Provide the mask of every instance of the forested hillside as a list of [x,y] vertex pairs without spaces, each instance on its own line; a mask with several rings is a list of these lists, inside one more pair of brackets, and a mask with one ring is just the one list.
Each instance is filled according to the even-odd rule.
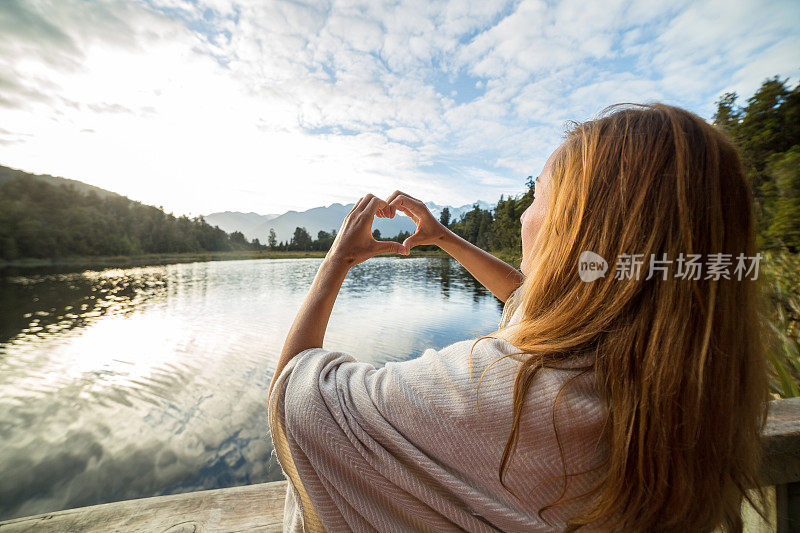
[[762,248],[787,248],[793,251],[800,251],[800,83],[792,89],[776,76],[765,81],[757,92],[742,106],[737,105],[738,96],[734,93],[727,93],[718,101],[714,122],[724,128],[739,146],[756,199],[759,218],[759,235]]
[[76,191],[86,193],[93,192],[102,198],[105,198],[119,195],[113,192],[91,185],[75,180],[44,174],[34,174],[0,165],[0,186],[8,181],[20,178],[30,179],[56,186],[67,185],[74,187]]
[[235,250],[258,248],[258,243],[248,243],[241,233],[228,234],[198,218],[176,217],[158,208],[132,201],[125,197],[84,184],[50,176],[46,179],[4,167],[0,167],[0,192],[0,259],[7,260],[22,258],[49,258],[71,256],[121,255]]

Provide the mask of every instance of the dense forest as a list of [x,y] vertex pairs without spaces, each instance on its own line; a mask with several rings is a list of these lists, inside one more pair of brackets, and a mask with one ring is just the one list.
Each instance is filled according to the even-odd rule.
[[[34,180],[27,174],[0,166],[0,204],[0,259],[59,257],[73,255],[122,255],[260,249],[291,251],[328,251],[336,235],[336,230],[318,232],[315,239],[305,228],[298,227],[288,242],[277,242],[273,231],[263,245],[257,239],[249,243],[240,232],[228,234],[198,218],[176,217],[163,211],[87,185],[57,178],[38,176]],[[735,93],[724,94],[716,104],[714,123],[725,129],[739,147],[756,200],[760,244],[763,249],[800,250],[800,84],[792,89],[787,86],[787,81],[774,77],[764,81],[760,88],[740,107]],[[485,210],[477,204],[458,220],[451,220],[446,208],[439,219],[457,234],[479,247],[495,252],[508,252],[513,257],[521,250],[520,215],[532,202],[534,182],[528,175],[524,194],[501,197],[493,210]],[[403,241],[409,234],[382,237],[377,230],[373,234],[376,239]],[[422,245],[421,250],[437,248]]]
[[0,259],[9,260],[20,258],[53,258],[69,256],[124,255],[237,250],[263,248],[257,241],[247,242],[241,233],[228,234],[198,218],[176,217],[158,208],[145,205],[106,191],[82,190],[70,183],[58,184],[3,167],[4,173],[15,172],[19,173],[0,182]]
[[777,76],[766,80],[756,92],[742,107],[737,105],[738,96],[734,93],[725,93],[717,103],[717,110],[714,116],[714,123],[725,129],[738,146],[755,196],[759,225],[760,246],[764,249],[787,249],[794,252],[800,251],[800,84],[791,89]]

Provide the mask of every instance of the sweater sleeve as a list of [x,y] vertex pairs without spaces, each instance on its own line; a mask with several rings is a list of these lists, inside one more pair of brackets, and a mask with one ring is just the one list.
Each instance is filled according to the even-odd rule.
[[291,486],[288,490],[286,508],[294,517],[284,516],[285,529],[299,531],[349,530],[360,531],[434,531],[430,524],[409,510],[415,508],[415,498],[386,477],[387,471],[402,472],[406,469],[396,447],[403,447],[404,438],[396,420],[387,419],[383,410],[389,397],[403,403],[390,375],[397,362],[377,370],[372,364],[356,361],[350,354],[315,348],[300,352],[281,372],[269,401],[269,424],[276,456]]
[[[281,373],[269,399],[269,424],[276,456],[290,484],[286,507],[295,517],[284,516],[286,529],[300,531],[349,530],[362,531],[454,531],[464,529],[475,531],[493,531],[462,501],[461,493],[476,490],[465,483],[461,467],[451,458],[463,456],[463,440],[458,433],[464,422],[463,410],[454,406],[474,405],[475,399],[459,384],[463,378],[457,354],[462,354],[471,340],[438,351],[430,349],[417,358],[401,362],[391,362],[379,369],[368,363],[357,361],[349,354],[316,348],[306,350],[294,357]],[[303,525],[290,527],[286,521]]]

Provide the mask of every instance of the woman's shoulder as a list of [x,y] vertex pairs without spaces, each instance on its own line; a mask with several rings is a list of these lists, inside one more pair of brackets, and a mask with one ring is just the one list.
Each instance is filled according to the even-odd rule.
[[516,347],[503,338],[495,337],[485,337],[461,340],[450,344],[438,350],[431,348],[424,351],[420,357],[400,362],[391,362],[386,364],[387,368],[393,371],[430,377],[436,376],[441,377],[449,376],[454,379],[466,379],[479,376],[490,366],[498,366],[507,369],[518,367],[522,355]]
[[505,301],[499,325],[500,329],[519,320],[519,312],[522,308],[521,306],[524,283],[512,291],[512,292]]
[[[413,391],[415,397],[437,404],[446,410],[461,409],[468,404],[475,404],[476,400],[490,404],[501,410],[513,403],[513,387],[517,374],[526,359],[533,356],[522,352],[504,338],[485,337],[478,339],[468,339],[453,343],[439,350],[428,349],[418,358],[409,361],[387,363],[383,379],[388,387]],[[571,386],[562,391],[568,403],[574,401],[594,403],[598,400],[594,384],[591,358],[582,356],[567,360],[557,368],[541,368],[527,393],[533,404],[549,405],[565,384],[569,382]]]

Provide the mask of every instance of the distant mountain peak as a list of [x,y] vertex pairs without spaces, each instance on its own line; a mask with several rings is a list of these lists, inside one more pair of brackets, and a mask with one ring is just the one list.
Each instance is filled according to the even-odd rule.
[[[277,241],[290,241],[296,227],[304,227],[314,238],[319,231],[330,231],[339,229],[344,218],[355,203],[343,204],[336,202],[326,206],[314,207],[303,211],[291,210],[279,215],[260,215],[256,213],[223,212],[210,214],[204,217],[209,224],[216,225],[227,232],[241,231],[249,241],[256,238],[265,243],[271,229],[275,229]],[[413,221],[400,212],[400,216],[389,219],[376,218],[373,224],[373,228],[380,230],[382,237],[392,237],[403,231],[413,232],[415,228]],[[465,213],[472,210],[475,203],[484,209],[493,209],[496,204],[481,200],[459,207],[439,205],[433,202],[424,203],[435,217],[439,218],[443,209],[447,207],[450,211],[451,220],[457,220]]]

